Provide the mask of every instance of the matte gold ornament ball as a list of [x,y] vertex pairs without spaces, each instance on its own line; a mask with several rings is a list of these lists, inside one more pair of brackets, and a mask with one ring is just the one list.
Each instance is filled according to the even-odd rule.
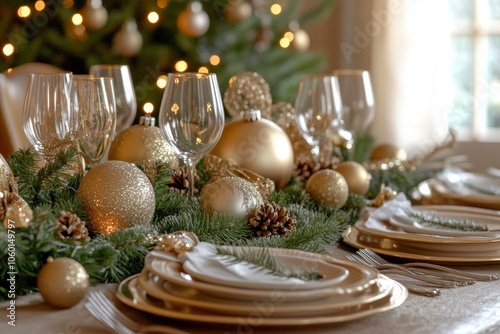
[[119,160],[127,162],[137,162],[147,166],[152,166],[158,161],[170,163],[171,168],[178,168],[178,157],[163,137],[159,128],[154,126],[146,126],[137,124],[130,127],[119,133],[114,140],[111,145],[108,156],[108,160]]
[[370,161],[393,160],[397,160],[404,161],[407,159],[407,155],[405,151],[392,144],[380,144],[375,147],[372,151],[370,157]]
[[54,259],[49,258],[47,262],[41,269],[38,275],[37,284],[39,291],[46,303],[52,306],[60,308],[68,308],[74,306],[83,299],[87,292],[89,285],[89,276],[84,268],[80,263],[73,259],[64,257]]
[[108,161],[89,170],[83,179],[78,190],[78,197],[83,201],[83,205],[88,217],[88,228],[98,233],[106,234],[138,224],[149,223],[153,218],[155,207],[155,194],[151,183],[145,174],[132,163],[120,161]]
[[260,110],[249,110],[245,112],[244,117],[233,121],[225,125],[222,136],[216,146],[212,149],[211,154],[227,160],[233,160],[242,167],[250,170],[262,176],[270,179],[274,181],[276,189],[280,189],[286,186],[290,180],[294,169],[294,157],[293,148],[289,138],[283,129],[275,123],[269,120],[260,118]]
[[339,173],[330,169],[325,169],[316,172],[306,181],[306,192],[312,197],[316,204],[337,209],[341,208],[347,201],[349,193],[349,189],[346,179]]
[[346,179],[350,192],[361,195],[365,195],[368,191],[370,186],[371,175],[366,169],[363,165],[353,161],[345,161],[340,163],[335,170],[342,175]]
[[254,209],[264,204],[262,196],[250,182],[242,178],[234,176],[227,176],[215,180],[206,184],[202,189],[200,193],[200,207],[202,211],[209,214],[220,213],[226,213],[244,216],[250,213]]

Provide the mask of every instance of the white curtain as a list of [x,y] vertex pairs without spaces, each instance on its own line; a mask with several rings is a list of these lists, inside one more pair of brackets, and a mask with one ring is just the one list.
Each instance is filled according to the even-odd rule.
[[369,132],[374,137],[376,144],[391,143],[406,150],[410,155],[428,151],[448,133],[447,116],[450,105],[449,85],[448,81],[450,47],[447,26],[447,0],[347,0],[342,2],[340,9],[345,13],[342,25],[341,58],[340,66],[348,68],[370,68],[376,103],[376,115]]

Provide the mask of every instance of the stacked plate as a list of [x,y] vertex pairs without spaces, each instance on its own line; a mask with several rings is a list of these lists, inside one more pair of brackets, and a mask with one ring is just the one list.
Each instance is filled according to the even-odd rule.
[[[357,319],[392,309],[402,304],[407,296],[407,290],[400,284],[378,273],[375,269],[361,264],[338,259],[328,256],[287,249],[269,249],[270,253],[279,265],[297,271],[313,269],[322,275],[319,280],[308,280],[285,278],[268,274],[256,274],[254,266],[241,262],[229,271],[219,264],[203,266],[191,256],[181,262],[172,254],[158,251],[150,252],[146,257],[144,268],[140,274],[128,278],[119,285],[117,296],[123,302],[134,308],[161,316],[177,319],[201,322],[255,326],[279,326],[333,323]],[[242,248],[232,247],[233,251]]]
[[[382,218],[376,212],[381,209],[368,211],[355,225],[343,233],[343,238],[346,243],[359,248],[370,248],[378,253],[407,259],[456,264],[500,262],[500,213],[496,211],[474,207],[443,205],[418,205],[410,208],[414,211],[429,215],[455,224],[475,224],[484,228],[484,231],[475,230],[469,231],[457,228],[445,228],[439,225],[424,223],[418,219],[400,214],[396,211]],[[389,205],[389,202],[383,205]]]
[[469,206],[496,210],[500,210],[500,178],[474,173],[466,172],[456,168],[447,168],[433,178],[420,183],[411,195],[414,201],[421,204],[447,204]]

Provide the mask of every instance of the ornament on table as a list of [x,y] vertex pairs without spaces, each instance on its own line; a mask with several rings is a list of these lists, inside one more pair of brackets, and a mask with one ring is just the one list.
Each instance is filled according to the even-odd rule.
[[201,189],[200,196],[200,207],[202,211],[209,214],[222,213],[232,214],[246,216],[254,209],[264,204],[263,198],[254,186],[249,182],[242,178],[233,176],[219,178],[208,183]]
[[387,201],[391,200],[396,197],[397,193],[396,191],[389,187],[385,187],[385,186],[384,182],[383,184],[382,182],[380,191],[375,198],[371,201],[370,200],[369,206],[374,207],[380,207]]
[[327,169],[335,169],[340,161],[338,157],[333,156],[330,160],[320,157],[318,162],[311,154],[307,155],[302,155],[296,158],[295,163],[294,174],[293,172],[295,183],[304,183],[315,173],[320,170]]
[[249,223],[255,235],[258,236],[266,237],[274,235],[284,236],[288,236],[292,231],[296,230],[296,219],[290,217],[290,213],[286,208],[278,206],[275,202],[270,203],[265,203],[251,212],[249,216]]
[[86,225],[85,221],[81,220],[76,214],[69,212],[65,211],[61,211],[56,221],[57,226],[56,231],[61,239],[73,239],[77,245],[87,241],[91,240],[90,239]]
[[[189,184],[187,168],[184,166],[173,169],[170,177],[167,183],[168,188],[183,195],[188,196],[189,194]],[[194,194],[198,193],[198,189],[196,187],[197,182],[200,179],[195,168],[194,173],[194,184],[195,186],[194,190]]]
[[153,217],[155,209],[155,194],[151,183],[145,174],[132,163],[120,161],[108,161],[89,170],[82,180],[78,190],[78,197],[81,199],[88,218],[88,228],[98,233],[109,234],[119,229],[124,229],[133,225],[149,223]]
[[274,181],[276,189],[281,189],[287,185],[291,178],[294,166],[294,162],[293,149],[290,141],[284,130],[275,123],[267,119],[261,118],[260,110],[252,109],[245,111],[243,118],[237,119],[226,124],[221,137],[219,141],[210,153],[227,160],[231,159],[241,166]]
[[5,191],[17,193],[18,191],[17,183],[13,174],[7,162],[1,154],[0,155],[0,192],[4,192]]
[[291,46],[298,52],[304,52],[308,50],[310,45],[310,38],[308,34],[305,30],[301,29],[297,21],[292,21],[289,26],[290,30],[293,34],[293,38],[291,41]]
[[232,159],[226,160],[214,155],[207,155],[204,159],[204,165],[211,177],[210,182],[219,178],[230,176],[240,177],[251,183],[261,195],[263,199],[268,200],[275,189],[275,183],[270,179],[264,177],[248,169],[243,168]]
[[197,1],[190,1],[185,10],[180,13],[177,19],[177,27],[180,32],[185,35],[191,37],[198,37],[204,35],[208,30],[210,24],[210,20],[208,15],[203,9],[201,2]]
[[98,30],[102,28],[106,25],[108,18],[108,13],[105,7],[102,6],[102,0],[87,0],[85,4],[80,13],[83,19],[83,25],[87,28],[91,30]]
[[24,228],[28,227],[29,223],[33,218],[33,213],[27,202],[16,192],[2,191],[0,194],[0,220],[2,221],[5,228],[9,228],[13,226],[15,228]]
[[365,195],[369,189],[372,176],[366,169],[363,165],[353,161],[343,161],[334,169],[343,176],[347,182],[350,192],[361,195]]
[[252,14],[253,10],[251,4],[244,0],[229,0],[224,9],[224,15],[230,22],[237,23],[245,20],[249,18]]
[[405,151],[395,145],[391,144],[380,144],[373,149],[369,157],[370,161],[393,160],[398,160],[403,161],[407,159],[407,155]]
[[316,203],[316,204],[337,209],[341,208],[347,201],[349,194],[349,190],[347,182],[341,174],[331,169],[324,169],[326,170],[321,170],[313,174],[306,183],[306,191]]
[[71,258],[63,257],[54,259],[49,257],[46,264],[42,267],[38,274],[37,281],[37,286],[39,291],[46,303],[52,306],[60,308],[69,308],[75,305],[85,297],[89,286],[89,276],[84,267],[77,261]]
[[177,155],[164,138],[159,128],[155,126],[155,119],[150,113],[146,113],[146,116],[141,116],[138,124],[132,126],[120,132],[113,141],[110,148],[108,156],[108,160],[119,160],[127,162],[139,163],[145,166],[145,170],[150,180],[154,179],[154,175],[150,175],[156,162],[168,163],[173,170],[179,166],[179,160]]
[[112,43],[112,47],[115,53],[121,56],[126,57],[133,57],[141,50],[143,42],[143,38],[141,34],[138,30],[137,22],[131,18],[124,23],[120,29],[113,38]]

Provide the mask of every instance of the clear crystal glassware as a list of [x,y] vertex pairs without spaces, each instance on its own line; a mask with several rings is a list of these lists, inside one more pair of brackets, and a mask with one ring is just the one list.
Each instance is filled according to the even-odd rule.
[[23,110],[23,129],[28,139],[36,151],[42,156],[45,161],[50,162],[55,158],[58,152],[69,149],[74,142],[74,134],[77,128],[78,124],[76,117],[71,107],[71,92],[72,72],[62,72],[55,74],[30,74],[28,81],[27,88]]
[[303,137],[312,147],[312,152],[316,161],[323,159],[327,161],[332,158],[333,150],[333,146],[332,139],[342,126],[342,101],[337,79],[334,75],[313,74],[304,76],[301,79],[295,103],[295,117],[299,131]]
[[116,121],[116,105],[114,93],[113,79],[106,77],[95,77],[91,75],[76,75],[73,77],[72,94],[72,108],[78,120],[78,125],[76,138],[78,145],[78,151],[82,158],[82,167],[85,172],[85,165],[91,168],[103,158],[109,149],[115,131]]
[[355,69],[345,69],[334,71],[333,75],[337,76],[344,109],[344,129],[351,132],[353,136],[364,134],[373,120],[375,115],[375,104],[370,75],[368,71]]
[[224,114],[223,105],[216,74],[192,73],[169,73],[159,112],[159,126],[166,140],[179,155],[187,167],[189,183],[189,193],[192,198],[194,194],[194,171],[198,162],[214,147],[221,137],[224,125]]
[[130,70],[128,65],[110,64],[101,64],[97,65],[92,65],[89,70],[89,74],[99,77],[108,77],[113,78],[116,104],[116,132],[118,133],[126,129],[132,125],[136,116],[137,108],[136,94],[135,93],[134,86]]

